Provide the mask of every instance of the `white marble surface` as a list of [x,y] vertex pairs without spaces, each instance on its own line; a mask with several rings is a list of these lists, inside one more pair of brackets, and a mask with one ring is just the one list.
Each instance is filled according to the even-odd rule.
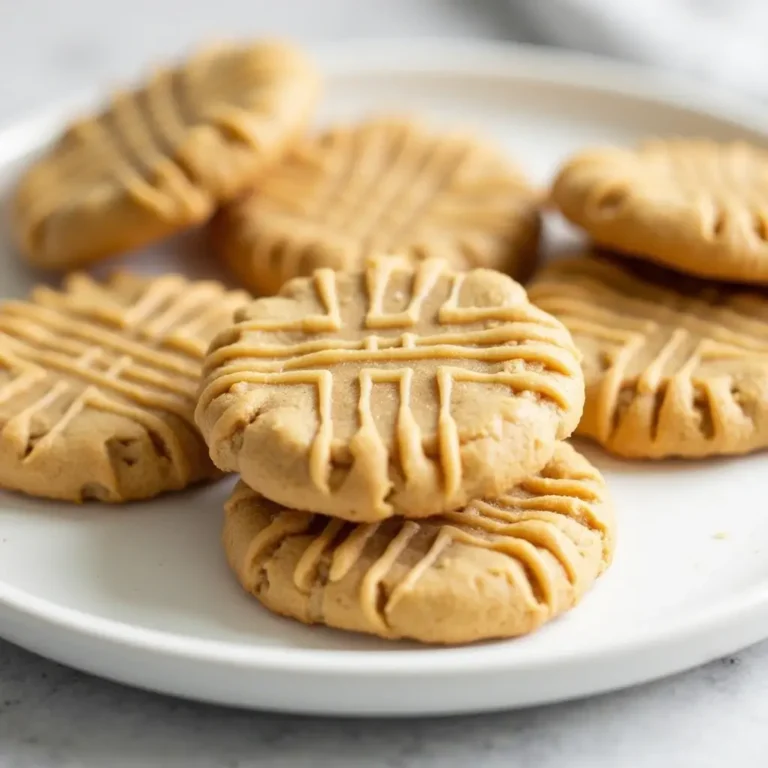
[[[361,722],[305,719],[226,710],[178,701],[129,689],[62,668],[0,641],[0,768],[122,768],[126,766],[181,766],[185,768],[312,767],[456,768],[473,765],[495,768],[535,765],[539,768],[624,768],[718,767],[732,763],[744,768],[764,765],[768,736],[768,642],[686,674],[628,691],[583,701],[525,711],[459,719]],[[384,36],[472,36],[527,39],[527,30],[509,28],[503,0],[131,0],[125,3],[95,0],[0,0],[0,121],[6,121],[81,88],[131,75],[150,59],[182,50],[205,37],[253,34],[283,34],[308,40]]]

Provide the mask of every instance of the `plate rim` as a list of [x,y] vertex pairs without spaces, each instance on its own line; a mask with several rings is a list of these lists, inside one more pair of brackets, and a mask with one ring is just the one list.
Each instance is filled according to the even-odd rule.
[[[207,663],[243,667],[256,671],[354,676],[362,672],[371,677],[399,675],[426,677],[436,674],[468,675],[480,672],[536,671],[604,659],[620,660],[644,653],[660,653],[704,636],[712,637],[736,622],[750,620],[765,627],[751,643],[768,634],[768,583],[748,590],[733,599],[686,614],[685,618],[603,645],[596,645],[587,651],[529,654],[522,660],[504,656],[503,651],[491,645],[390,650],[343,650],[258,647],[223,641],[207,640],[139,627],[62,606],[0,581],[0,610],[17,613],[22,618],[115,646],[129,646],[132,650]],[[473,74],[482,77],[524,79],[629,96],[649,102],[691,110],[750,129],[768,137],[768,109],[749,99],[703,86],[686,77],[589,54],[566,51],[523,44],[455,38],[383,38],[306,46],[331,76],[363,76],[372,72],[401,73],[417,69],[421,73],[439,73],[447,77]],[[85,90],[33,114],[0,126],[0,165],[40,147],[61,125],[62,120],[94,101],[103,92],[103,88]],[[693,658],[690,667],[701,662]]]

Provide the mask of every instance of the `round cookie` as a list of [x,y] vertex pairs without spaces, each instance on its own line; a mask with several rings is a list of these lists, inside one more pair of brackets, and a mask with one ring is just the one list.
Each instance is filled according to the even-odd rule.
[[66,270],[144,245],[207,220],[219,205],[246,190],[285,150],[307,124],[319,92],[319,78],[312,64],[296,49],[286,44],[262,42],[240,47],[219,47],[202,51],[172,69],[161,69],[135,90],[116,94],[104,111],[75,122],[21,177],[13,202],[13,228],[20,247],[31,262],[42,267]]
[[361,269],[367,257],[398,252],[418,260],[441,256],[457,269],[485,267],[503,271],[522,281],[535,267],[540,224],[539,196],[501,150],[460,134],[434,134],[416,122],[393,118],[377,118],[356,125],[333,128],[294,147],[278,166],[270,171],[251,195],[224,208],[212,222],[212,247],[244,286],[258,294],[275,294],[289,278],[308,275],[321,266],[350,272]]
[[548,466],[495,500],[473,501],[463,509],[419,521],[395,519],[373,524],[356,524],[286,508],[265,499],[241,482],[226,505],[223,542],[228,561],[243,587],[271,610],[309,624],[319,624],[391,638],[409,638],[430,643],[461,643],[526,634],[574,606],[611,561],[615,526],[612,508],[602,476],[568,444],[559,443]]
[[460,507],[474,498],[496,495],[548,462],[556,442],[572,433],[582,412],[584,387],[578,354],[563,325],[528,302],[524,289],[507,275],[480,269],[457,274],[442,259],[413,263],[396,257],[375,260],[363,273],[347,274],[325,269],[286,284],[278,297],[259,299],[238,313],[235,326],[216,338],[210,348],[196,418],[218,467],[239,472],[245,482],[260,493],[286,506],[369,523],[392,515],[425,516]]
[[82,274],[68,276],[63,292],[37,287],[28,301],[6,301],[0,304],[0,487],[33,495],[75,501],[93,499],[112,503],[147,498],[219,475],[192,420],[201,363],[211,338],[230,323],[234,311],[248,299],[244,292],[227,292],[217,282],[190,282],[175,274],[151,279],[120,272],[101,284]]
[[602,258],[583,256],[554,263],[540,273],[530,290],[531,301],[559,318],[569,329],[582,354],[586,386],[586,405],[577,433],[593,438],[614,454],[635,458],[698,457],[720,454],[741,454],[768,446],[768,294],[735,290],[692,278],[684,278],[657,267],[628,263],[625,267]]
[[555,204],[568,219],[584,228],[596,243],[637,257],[651,260],[689,274],[738,282],[768,282],[768,152],[744,143],[722,144],[707,140],[678,139],[648,142],[637,149],[596,149],[580,153],[565,163],[554,183],[551,196]]

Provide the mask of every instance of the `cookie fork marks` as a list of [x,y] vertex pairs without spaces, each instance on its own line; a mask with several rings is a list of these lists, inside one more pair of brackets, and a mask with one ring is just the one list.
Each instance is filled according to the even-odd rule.
[[[64,292],[39,287],[28,302],[10,301],[0,306],[0,427],[1,485],[29,493],[80,501],[86,488],[97,489],[100,500],[111,501],[150,497],[165,490],[177,489],[214,474],[194,427],[192,412],[203,352],[209,340],[245,300],[245,294],[226,293],[219,284],[207,282],[190,283],[176,275],[147,280],[120,272],[101,285],[85,275],[69,276]],[[138,446],[122,464],[109,446],[119,443]],[[190,319],[205,304],[204,321],[191,330]]]
[[567,445],[559,444],[549,465],[498,499],[472,502],[466,508],[418,521],[393,519],[371,524],[350,524],[333,518],[289,510],[264,499],[241,482],[226,505],[223,541],[228,559],[243,586],[270,609],[304,621],[393,638],[404,637],[430,642],[450,643],[527,633],[573,606],[612,560],[614,525],[611,505],[601,475]]
[[617,454],[641,458],[688,457],[743,453],[768,446],[768,331],[768,296],[663,273],[655,277],[652,271],[643,273],[607,260],[585,256],[560,262],[543,271],[531,289],[532,300],[565,323],[584,355],[588,402],[578,430]]
[[488,266],[526,280],[535,265],[540,224],[539,195],[498,150],[473,138],[454,134],[435,134],[417,123],[397,118],[378,117],[355,125],[335,127],[302,141],[265,175],[256,192],[223,208],[213,224],[213,247],[244,284],[258,294],[275,294],[286,281],[324,267],[350,272],[362,270],[368,260],[392,252],[412,263],[434,257],[444,258],[457,270]]
[[[320,270],[311,278],[293,280],[279,296],[255,301],[211,348],[196,417],[219,467],[240,472],[248,484],[283,504],[370,523],[396,513],[418,518],[462,505],[476,488],[494,494],[546,459],[556,440],[570,433],[581,409],[581,369],[573,341],[557,321],[529,304],[523,289],[508,277],[486,270],[456,273],[440,260],[428,260],[413,266],[398,257],[374,261],[364,273],[353,275]],[[232,440],[233,431],[245,425],[253,440]],[[533,440],[521,430],[537,429],[540,421],[542,434]]]
[[222,46],[197,53],[174,67],[158,71],[136,89],[117,93],[99,114],[90,115],[71,125],[52,147],[25,172],[15,193],[12,223],[17,240],[30,261],[46,268],[70,269],[134,248],[207,220],[219,205],[243,193],[278,158],[307,122],[319,90],[319,77],[301,51],[285,44],[261,42],[237,47]]
[[594,241],[601,246],[701,277],[745,283],[765,284],[768,280],[768,153],[762,148],[741,142],[719,144],[711,140],[681,138],[646,142],[635,149],[594,149],[579,153],[565,163],[553,184],[552,199],[566,217],[584,228]]

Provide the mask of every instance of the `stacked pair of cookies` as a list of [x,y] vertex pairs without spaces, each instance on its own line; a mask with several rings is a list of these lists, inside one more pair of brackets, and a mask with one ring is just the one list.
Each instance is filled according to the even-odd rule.
[[214,461],[222,470],[240,473],[241,481],[227,504],[224,543],[229,562],[244,587],[271,610],[305,621],[392,638],[451,643],[527,633],[575,604],[611,560],[613,515],[601,474],[562,440],[570,435],[580,418],[585,390],[578,355],[568,332],[557,320],[529,303],[524,289],[509,277],[493,270],[454,271],[443,259],[376,258],[362,271],[345,273],[325,269],[287,283],[276,297],[258,299],[237,313],[235,325],[218,336],[209,349],[196,417]]
[[697,457],[744,453],[768,447],[768,276],[768,153],[743,143],[721,144],[705,140],[678,139],[651,142],[637,149],[602,149],[583,151],[565,163],[554,182],[551,197],[556,207],[590,236],[600,251],[554,263],[540,272],[530,290],[532,300],[565,323],[582,353],[587,392],[584,416],[577,430],[618,455],[638,458]]

